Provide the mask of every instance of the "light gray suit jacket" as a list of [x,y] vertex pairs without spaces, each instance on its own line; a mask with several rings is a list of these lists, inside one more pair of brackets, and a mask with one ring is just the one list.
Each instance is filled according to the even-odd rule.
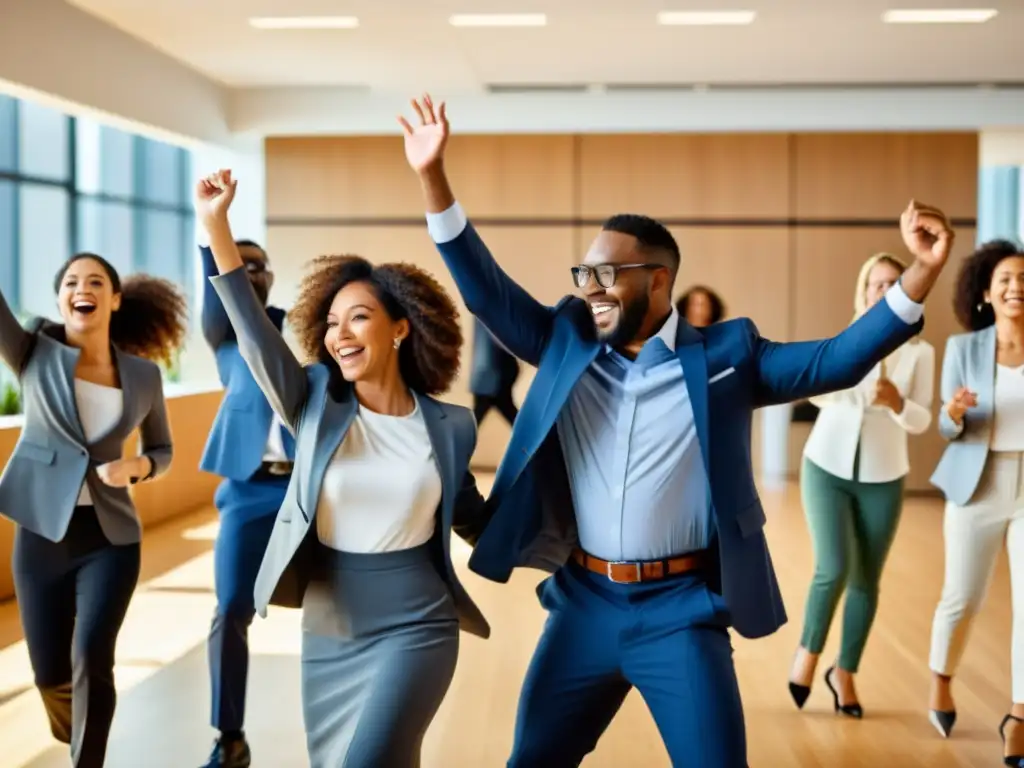
[[86,441],[75,398],[74,377],[80,350],[64,343],[64,326],[36,318],[24,329],[0,295],[0,358],[20,379],[24,418],[20,437],[0,479],[0,513],[29,530],[52,541],[63,540],[83,484],[87,483],[101,528],[111,544],[124,545],[141,541],[141,527],[128,489],[108,486],[97,476],[96,466],[122,458],[124,442],[136,428],[141,427],[141,452],[152,460],[154,470],[146,480],[167,471],[172,458],[172,445],[159,366],[148,360],[113,350],[123,393],[123,413],[115,427],[90,444]]
[[[969,503],[980,482],[988,455],[992,429],[996,365],[996,333],[994,325],[975,332],[950,336],[946,346],[940,388],[942,404],[939,415],[939,432],[949,442],[930,481],[943,492],[948,500],[960,505]],[[977,394],[978,406],[969,409],[959,427],[951,420],[944,406],[960,386],[965,386]]]
[[[326,469],[356,415],[358,404],[351,386],[343,384],[332,393],[330,368],[320,363],[302,366],[267,315],[242,267],[226,274],[210,278],[234,327],[240,352],[271,405],[296,438],[293,473],[256,581],[254,593],[256,611],[265,618],[269,604],[300,608],[310,579],[311,553],[317,542],[315,516]],[[471,410],[416,394],[427,428],[442,483],[442,498],[437,511],[437,526],[432,543],[436,548],[439,570],[452,594],[461,629],[482,637],[489,637],[490,626],[462,585],[450,560],[451,531],[474,544],[485,524],[484,501],[468,468],[476,443],[476,425]]]

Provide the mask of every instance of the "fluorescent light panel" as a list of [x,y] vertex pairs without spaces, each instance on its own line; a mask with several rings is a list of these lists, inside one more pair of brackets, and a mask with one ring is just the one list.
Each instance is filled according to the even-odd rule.
[[685,25],[702,26],[725,25],[745,25],[753,23],[757,12],[746,10],[735,10],[733,11],[666,11],[658,13],[657,22],[661,25]]
[[882,18],[885,23],[898,24],[955,23],[985,23],[997,15],[997,10],[993,9],[895,9],[884,12]]
[[537,27],[546,26],[547,22],[546,14],[540,13],[524,13],[520,14],[454,14],[448,19],[451,25],[457,27]]
[[351,29],[359,26],[358,18],[351,16],[307,16],[303,17],[256,17],[248,19],[250,24],[253,28],[268,30],[280,30],[284,29],[297,30],[328,29]]

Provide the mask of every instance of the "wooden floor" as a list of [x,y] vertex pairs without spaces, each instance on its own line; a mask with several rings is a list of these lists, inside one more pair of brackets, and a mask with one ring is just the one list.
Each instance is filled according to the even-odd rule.
[[[753,768],[999,766],[1001,750],[995,728],[1008,705],[1010,604],[1005,555],[974,633],[955,689],[960,716],[953,739],[941,741],[926,719],[928,682],[927,655],[931,617],[942,583],[941,505],[936,500],[909,500],[882,587],[881,608],[858,682],[866,717],[860,722],[834,717],[828,692],[818,680],[804,712],[798,712],[787,697],[786,676],[798,635],[811,564],[808,539],[795,487],[762,493],[769,521],[766,531],[792,622],[772,637],[752,642],[735,638],[735,658],[746,709],[750,764]],[[204,640],[213,605],[211,548],[217,522],[211,511],[148,533],[144,548],[143,582],[133,602],[119,646],[117,677],[121,694],[107,762],[108,768],[185,768],[203,763],[213,736],[207,725],[208,701]],[[483,768],[503,766],[509,750],[518,689],[544,617],[532,590],[541,577],[536,572],[518,572],[507,586],[486,582],[466,571],[467,548],[455,551],[465,582],[495,629],[489,642],[464,635],[457,676],[424,747],[424,768]],[[275,610],[266,621],[257,619],[252,632],[253,658],[247,723],[256,768],[300,768],[307,765],[301,719],[298,666],[299,631],[296,612]],[[0,605],[0,741],[5,768],[53,768],[70,764],[64,747],[52,741],[31,678],[23,642],[19,640],[16,608]],[[640,697],[632,694],[585,767],[669,766],[652,721]],[[823,659],[829,659],[839,640],[834,632]]]

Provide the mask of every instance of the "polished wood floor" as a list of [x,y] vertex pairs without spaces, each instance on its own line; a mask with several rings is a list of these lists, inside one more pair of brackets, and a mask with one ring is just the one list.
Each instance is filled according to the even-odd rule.
[[[942,583],[941,505],[935,500],[909,499],[882,587],[881,607],[858,682],[866,717],[860,722],[834,717],[828,692],[818,680],[804,712],[798,712],[788,698],[785,679],[799,632],[804,595],[811,568],[809,543],[795,486],[762,493],[769,519],[767,532],[792,622],[772,637],[752,642],[735,638],[735,658],[746,708],[750,765],[754,768],[993,766],[1000,764],[1001,750],[995,728],[1008,705],[1010,607],[1008,578],[1004,555],[985,608],[979,618],[955,689],[960,715],[953,739],[942,741],[926,720],[928,673],[926,662],[931,617]],[[213,735],[207,726],[208,698],[204,640],[213,605],[211,548],[217,519],[210,510],[149,532],[144,546],[144,581],[134,600],[119,644],[117,678],[121,694],[107,762],[108,768],[185,768],[203,763]],[[466,571],[467,548],[456,552],[467,586],[491,621],[495,633],[488,642],[464,635],[457,677],[425,743],[423,768],[483,768],[503,766],[509,750],[518,689],[544,617],[532,590],[541,575],[521,571],[505,586],[484,581]],[[300,768],[306,764],[299,697],[297,613],[275,610],[267,620],[256,620],[252,633],[253,659],[249,698],[248,728],[256,768]],[[65,748],[51,740],[19,636],[16,609],[7,604],[0,611],[0,742],[8,768],[53,768],[69,765]],[[632,694],[585,767],[668,766],[669,762],[642,699]],[[835,651],[839,634],[834,632],[823,660]]]

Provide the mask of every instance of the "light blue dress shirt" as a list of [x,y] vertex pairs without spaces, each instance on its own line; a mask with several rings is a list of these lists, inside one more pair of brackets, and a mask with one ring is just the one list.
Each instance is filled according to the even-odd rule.
[[[645,343],[635,362],[606,347],[579,379],[556,422],[572,494],[581,548],[593,556],[610,561],[655,560],[706,548],[711,540],[712,520],[708,479],[697,436],[695,419],[681,364],[674,350],[679,318],[675,308],[658,333]],[[468,221],[459,203],[440,214],[427,214],[428,229],[435,243],[451,242],[463,232]],[[910,325],[916,323],[923,315],[923,305],[910,301],[898,283],[885,294],[891,310]]]

